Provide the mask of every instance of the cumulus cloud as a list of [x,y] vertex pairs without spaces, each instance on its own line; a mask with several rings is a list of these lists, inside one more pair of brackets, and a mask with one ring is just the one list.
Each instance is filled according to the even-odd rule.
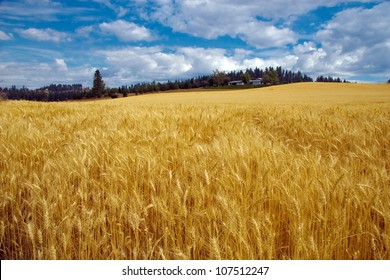
[[112,83],[126,84],[126,83],[166,79],[170,77],[177,77],[184,74],[191,69],[191,65],[186,61],[184,56],[179,54],[174,53],[164,52],[162,48],[158,47],[128,47],[123,49],[113,50],[109,50],[99,51],[98,54],[103,55],[111,70],[110,77]]
[[372,8],[373,9],[356,8],[345,10],[337,14],[331,21],[324,25],[323,29],[318,32],[316,36],[316,39],[330,45],[336,45],[342,48],[345,52],[351,51],[363,45],[368,46],[372,46],[378,44],[383,43],[384,39],[389,38],[390,22],[388,18],[390,10],[390,2],[384,2]]
[[98,51],[98,54],[104,56],[110,70],[106,75],[105,81],[110,85],[117,85],[148,81],[164,81],[177,79],[188,78],[203,74],[211,74],[214,69],[218,69],[222,71],[242,70],[251,67],[263,67],[283,65],[282,61],[290,65],[295,64],[295,57],[289,56],[281,57],[277,59],[262,59],[254,57],[248,57],[253,53],[240,49],[236,49],[232,54],[228,54],[225,49],[217,48],[205,48],[189,47],[165,48],[154,46],[156,47],[129,47],[113,50],[104,50]]
[[99,26],[100,30],[108,34],[112,34],[122,41],[128,42],[141,41],[150,41],[154,39],[154,37],[149,29],[146,28],[133,23],[122,20],[118,20],[113,22],[105,23],[101,23]]
[[57,31],[50,28],[42,29],[33,28],[30,28],[26,29],[16,29],[16,33],[17,31],[21,36],[26,38],[29,39],[40,41],[44,41],[63,42],[67,42],[71,41],[71,37],[66,33]]
[[64,60],[65,59],[55,59],[56,70],[57,68],[60,71],[67,71],[68,69],[67,65]]
[[283,46],[291,43],[292,45],[297,39],[298,35],[291,30],[287,28],[278,28],[263,22],[251,22],[237,29],[237,36],[248,43],[248,44],[256,47],[257,48],[263,48],[279,46]]
[[[240,49],[228,51],[221,48],[177,47],[168,49],[160,47],[131,47],[100,52],[112,70],[110,79],[124,83],[131,81],[141,81],[162,80],[191,77],[204,73],[211,73],[216,68],[224,71],[239,70],[247,68],[275,66],[282,65],[285,69],[300,70],[314,77],[321,74],[328,75],[335,75],[347,78],[362,74],[375,74],[383,73],[383,69],[390,69],[390,61],[386,58],[390,52],[390,40],[387,34],[390,27],[387,17],[390,4],[385,2],[369,8],[355,8],[346,10],[337,14],[318,31],[310,40],[294,46],[291,51],[277,49],[268,55],[261,51],[257,52]],[[262,33],[267,34],[267,27],[272,35],[262,37],[254,32],[251,32],[260,38],[244,38],[245,34],[251,34],[242,31],[243,26],[235,27],[237,34],[255,45],[257,41],[267,45],[266,40],[271,40],[275,43],[277,32],[272,32],[273,25],[264,24]],[[259,22],[247,25],[247,30],[253,31],[264,23]],[[286,44],[293,35],[287,36],[280,35],[280,45]],[[290,33],[288,29],[279,28],[278,31]],[[211,29],[211,34],[219,34],[220,31]],[[198,1],[193,1],[192,5],[196,6],[202,3]],[[186,28],[182,25],[176,28]],[[217,18],[216,21],[222,20]]]
[[[4,81],[11,81],[17,85],[42,86],[49,82],[90,84],[94,69],[88,64],[96,63],[102,71],[106,83],[111,86],[147,81],[162,81],[187,78],[210,73],[215,69],[226,71],[258,67],[281,66],[286,69],[299,70],[315,77],[320,74],[339,76],[346,79],[359,75],[382,76],[375,81],[384,80],[383,75],[388,75],[390,46],[388,15],[390,11],[390,2],[382,0],[275,0],[271,3],[267,0],[146,0],[124,1],[96,0],[102,6],[86,4],[82,7],[73,7],[54,1],[17,0],[1,2],[0,16],[5,23],[9,20],[20,21],[19,29],[13,29],[13,25],[4,25],[0,35],[0,40],[14,40],[16,46],[8,47],[8,41],[1,53],[0,75]],[[318,7],[336,7],[339,12],[331,18],[326,15],[326,22],[312,30],[305,29],[305,35],[298,34],[300,23],[297,19],[304,20],[312,15],[323,19],[322,10],[316,11]],[[68,41],[73,48],[62,49],[49,43],[45,45],[53,50],[40,50],[29,43],[30,51],[18,41],[22,37],[37,41],[62,43]],[[47,27],[47,23],[69,16],[75,23],[64,33]],[[230,44],[223,45],[224,39],[216,42],[220,48],[212,47],[215,39],[227,36],[244,41],[226,39],[241,47],[234,50]],[[135,23],[146,22],[167,35],[159,37],[146,27]],[[113,17],[102,21],[101,17],[96,17],[97,6]],[[44,20],[46,25],[33,24],[35,28],[27,28],[26,19],[35,23]],[[87,57],[83,51],[77,52],[79,41],[83,41],[83,48],[89,53]],[[117,37],[120,43],[115,40],[98,40],[105,36]],[[10,52],[17,62],[9,62]],[[81,64],[77,67],[70,66],[77,62]],[[117,18],[128,15],[127,20]],[[363,3],[373,2],[367,6],[358,3]],[[165,32],[169,27],[173,32]],[[117,44],[115,50],[111,43]]]
[[267,0],[250,0],[246,1],[236,0],[185,0],[181,1],[167,0],[154,0],[155,7],[146,13],[150,18],[170,27],[176,32],[183,32],[191,35],[208,39],[214,39],[225,35],[241,39],[250,45],[260,49],[272,47],[279,47],[295,43],[299,36],[294,31],[290,29],[288,22],[291,22],[293,17],[305,14],[319,7],[325,6],[330,7],[341,3],[352,2],[376,2],[376,0],[304,0],[300,1],[288,0],[273,0],[272,4]]
[[186,0],[178,2],[171,1],[159,0],[157,8],[150,13],[150,17],[170,27],[177,32],[181,32],[208,39],[214,39],[225,35],[240,39],[257,48],[265,48],[279,46],[295,42],[297,37],[295,33],[287,27],[279,27],[267,21],[256,19],[259,14],[253,11],[259,10],[260,6],[257,2],[246,1],[237,3],[230,1],[202,1]]
[[308,42],[295,46],[294,50],[294,54],[297,58],[297,66],[304,71],[315,73],[341,75],[345,76],[377,74],[383,72],[383,69],[390,69],[390,61],[387,56],[390,52],[390,38],[388,34],[390,27],[390,23],[388,19],[388,15],[390,11],[390,2],[384,2],[370,9],[358,8],[350,9],[340,12],[330,21],[323,26],[321,30],[317,32],[313,39],[317,42]]
[[311,74],[316,73],[322,73],[329,70],[330,66],[327,62],[327,52],[322,48],[316,46],[314,42],[305,42],[302,44],[300,44],[294,47],[293,53],[296,58],[296,63],[293,68],[297,68],[307,72],[308,70]]

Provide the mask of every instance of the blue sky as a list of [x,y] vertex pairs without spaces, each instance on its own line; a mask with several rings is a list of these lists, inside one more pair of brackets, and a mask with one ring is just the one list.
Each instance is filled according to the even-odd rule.
[[213,69],[227,71],[258,67],[278,66],[295,71],[299,70],[315,78],[319,75],[331,75],[355,81],[383,83],[390,78],[390,1],[386,0],[247,0],[137,0],[133,1],[117,0],[71,0],[67,1],[45,0],[0,0],[0,87],[11,86],[35,88],[54,83],[81,83],[85,86],[91,86],[94,71],[99,68],[107,85],[111,87],[141,82],[174,80],[212,73]]

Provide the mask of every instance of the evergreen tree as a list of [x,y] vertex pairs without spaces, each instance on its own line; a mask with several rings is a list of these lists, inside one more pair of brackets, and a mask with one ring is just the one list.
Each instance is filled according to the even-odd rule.
[[94,76],[93,82],[92,95],[95,97],[101,97],[104,91],[104,87],[105,87],[102,77],[99,70],[96,70]]

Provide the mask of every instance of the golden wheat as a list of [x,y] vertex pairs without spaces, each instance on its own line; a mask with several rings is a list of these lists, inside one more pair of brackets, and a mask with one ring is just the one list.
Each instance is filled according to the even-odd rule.
[[253,90],[225,92],[191,92],[141,96],[98,102],[42,103],[6,101],[0,103],[0,255],[0,259],[390,259],[390,89],[383,85],[345,85],[302,84]]

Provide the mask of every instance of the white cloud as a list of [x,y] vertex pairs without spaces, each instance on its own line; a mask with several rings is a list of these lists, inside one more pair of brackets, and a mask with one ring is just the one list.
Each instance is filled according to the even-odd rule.
[[159,0],[157,9],[150,13],[151,18],[171,27],[175,32],[181,32],[208,39],[214,39],[226,35],[233,37],[237,37],[258,48],[265,48],[278,46],[282,46],[289,43],[294,43],[297,37],[292,30],[286,27],[277,27],[270,22],[259,20],[255,17],[260,13],[253,12],[260,9],[257,2],[252,3],[247,1],[243,3],[236,3],[229,1],[202,1],[186,0],[178,2]]
[[330,21],[324,25],[314,38],[318,43],[309,42],[299,45],[294,48],[294,55],[298,58],[297,67],[304,71],[315,73],[347,76],[376,74],[383,73],[384,69],[390,69],[390,59],[388,58],[390,51],[390,39],[389,35],[390,23],[388,16],[390,13],[390,2],[384,2],[370,9],[356,8],[343,11],[339,13]]
[[14,36],[10,33],[8,33],[8,34],[0,30],[0,41],[2,40],[6,41],[7,40],[11,40],[13,37]]
[[118,17],[122,17],[126,15],[128,12],[128,10],[122,7],[119,7],[118,10]]
[[[0,33],[0,40],[13,40],[14,46],[4,45],[0,52],[0,74],[3,80],[19,85],[40,86],[53,82],[67,83],[80,82],[89,85],[93,75],[93,69],[88,63],[96,63],[103,72],[106,83],[110,86],[146,81],[162,81],[185,78],[211,73],[215,69],[226,71],[257,67],[262,68],[281,65],[285,69],[300,70],[314,77],[319,74],[346,77],[360,75],[381,75],[390,69],[390,38],[388,34],[390,27],[390,1],[368,0],[276,0],[272,1],[260,0],[147,0],[125,1],[95,0],[105,6],[100,6],[111,17],[101,21],[103,13],[96,16],[97,4],[76,8],[58,1],[40,0],[20,0],[16,1],[1,1],[0,15],[4,29]],[[339,5],[340,12],[321,26],[316,26],[317,33],[306,34],[304,43],[296,43],[303,36],[296,33],[292,24],[296,18],[320,7]],[[145,26],[135,24],[140,20],[150,23],[156,31],[160,22],[175,31],[207,39],[214,39],[224,36],[241,39],[251,46],[248,51],[239,41],[240,49],[232,49],[230,45],[223,46],[221,41],[216,42],[221,48],[195,46],[211,46],[215,41],[198,40],[167,32],[162,41]],[[55,50],[38,50],[31,41],[26,48],[19,37],[48,42],[70,42],[73,51],[56,46]],[[65,18],[72,21],[65,33],[47,27],[50,22]],[[102,36],[116,36],[122,42],[117,49],[107,45],[117,40],[98,40]],[[140,47],[146,42],[157,41],[153,47]],[[353,6],[362,8],[347,9],[346,2],[355,2]],[[77,52],[80,40],[83,45],[84,53]],[[180,38],[184,38],[187,47],[180,47]],[[373,2],[373,5],[358,5],[359,2]],[[18,25],[7,23],[8,19],[19,23]],[[10,62],[12,55],[18,62]],[[76,63],[80,63],[81,67],[71,67]],[[127,21],[119,18],[127,15]],[[165,42],[168,47],[161,47]],[[37,24],[44,21],[44,25]]]
[[30,28],[26,29],[15,29],[21,36],[30,39],[40,41],[44,41],[63,42],[67,42],[71,41],[71,40],[70,36],[66,33],[57,31],[50,28],[42,29],[33,28]]
[[[121,84],[143,81],[162,80],[192,77],[200,74],[211,73],[216,68],[225,71],[238,70],[257,67],[261,68],[280,65],[287,69],[300,70],[314,77],[319,74],[340,76],[347,79],[358,75],[380,75],[384,69],[390,69],[390,62],[387,58],[390,51],[390,39],[387,34],[390,29],[388,18],[390,3],[386,1],[371,8],[357,8],[345,10],[335,15],[330,21],[323,25],[320,31],[309,41],[295,45],[291,51],[282,48],[267,52],[256,52],[240,49],[229,51],[219,48],[178,47],[167,49],[159,47],[133,47],[99,52],[101,53],[112,70],[108,79],[113,83],[117,82]],[[257,47],[274,44],[279,45],[291,43],[294,36],[288,28],[278,28],[263,22],[253,22],[246,25],[234,26],[235,19],[233,18],[230,23],[226,21],[226,26],[231,26],[240,37]],[[175,27],[179,29],[192,28],[201,34],[202,30],[196,29],[191,17],[189,21]],[[217,36],[221,31],[216,28],[217,24],[204,31],[205,36]],[[191,5],[201,10],[201,1],[192,1]],[[172,8],[169,1],[159,2]],[[222,18],[214,18],[217,23],[226,20]],[[255,33],[256,29],[262,29],[263,33]],[[251,33],[253,37],[244,37]],[[168,10],[167,15],[173,12]],[[225,12],[229,15],[229,11]],[[175,24],[179,24],[178,20]]]
[[258,48],[264,48],[278,46],[283,46],[291,43],[295,43],[297,36],[293,31],[287,28],[278,28],[263,22],[251,22],[237,28],[238,36],[249,44]]
[[149,81],[164,81],[177,79],[190,78],[204,74],[211,74],[214,69],[218,69],[222,71],[243,70],[250,67],[258,67],[262,68],[270,66],[277,66],[284,62],[289,65],[295,64],[295,57],[290,56],[286,56],[275,59],[262,59],[254,57],[247,57],[253,53],[240,49],[236,49],[233,54],[228,55],[226,50],[218,48],[205,48],[183,47],[167,49],[160,47],[128,47],[122,49],[98,51],[98,54],[104,56],[110,70],[106,72],[105,82],[110,86],[114,86]]
[[159,47],[128,47],[117,50],[111,50],[99,51],[98,54],[103,55],[111,70],[110,76],[107,82],[110,84],[122,84],[145,81],[160,80],[164,80],[182,75],[191,69],[191,65],[186,61],[184,56],[176,53],[165,52]]
[[274,20],[287,19],[293,16],[302,15],[321,7],[333,7],[340,4],[353,3],[367,3],[371,2],[375,3],[379,0],[298,0],[300,1],[292,0],[274,0],[271,2],[268,0],[248,0],[244,1],[238,0],[206,0],[206,2],[214,2],[222,8],[226,5],[230,5],[239,9],[239,11],[245,11],[248,15],[255,16],[259,16],[263,18]]
[[[156,20],[165,25],[170,27],[176,32],[181,32],[208,39],[214,39],[225,35],[241,39],[248,44],[260,49],[272,47],[279,47],[295,43],[298,37],[288,26],[288,23],[292,17],[305,14],[321,6],[334,6],[341,3],[350,2],[376,2],[376,0],[304,0],[297,1],[293,0],[274,0],[271,2],[268,0],[249,0],[245,1],[237,0],[185,0],[181,1],[167,0],[154,0],[155,7],[145,12],[151,20]],[[284,22],[284,26],[280,25],[280,21]]]
[[324,25],[323,29],[319,31],[316,37],[317,40],[322,41],[329,45],[336,45],[342,47],[343,51],[351,51],[363,45],[366,46],[372,46],[383,42],[385,38],[389,39],[390,22],[388,17],[390,12],[390,2],[384,2],[370,9],[356,8],[343,11],[337,14],[331,21]]
[[90,25],[91,26],[86,26],[80,27],[76,29],[76,34],[81,37],[89,37],[90,33],[94,31],[94,26]]
[[67,71],[68,69],[68,68],[64,60],[65,59],[55,59],[56,70],[57,68],[60,71]]
[[122,20],[119,20],[108,23],[100,23],[99,27],[102,32],[115,35],[117,37],[122,41],[130,42],[139,41],[150,41],[154,39],[154,37],[149,29],[146,28],[133,23]]
[[32,89],[41,87],[52,83],[56,84],[58,83],[62,84],[67,83],[71,84],[76,83],[80,83],[86,86],[91,86],[92,81],[95,68],[88,65],[81,65],[77,67],[67,67],[65,61],[62,59],[56,59],[50,63],[20,62],[2,62],[0,65],[0,75],[3,81],[1,85],[3,87],[9,87],[13,85],[20,87],[24,85]]
[[318,73],[322,73],[330,68],[330,66],[327,61],[327,54],[325,50],[321,48],[317,48],[314,42],[303,42],[305,43],[295,46],[293,52],[296,59],[296,63],[294,68],[300,69],[303,71],[309,71],[309,74]]

